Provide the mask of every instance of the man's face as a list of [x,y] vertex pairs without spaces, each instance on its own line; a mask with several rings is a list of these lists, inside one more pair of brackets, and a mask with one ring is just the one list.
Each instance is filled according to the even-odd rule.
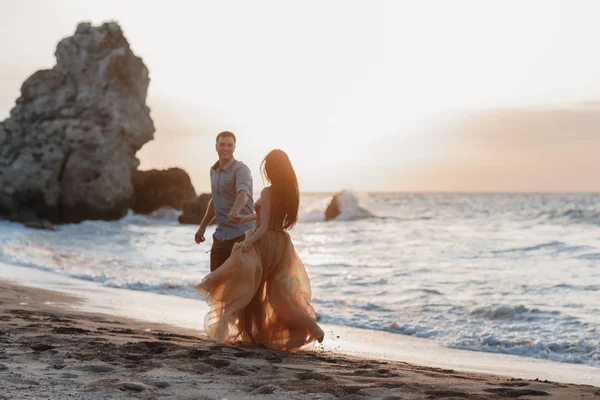
[[233,137],[220,137],[216,144],[216,149],[218,153],[220,161],[225,161],[225,162],[229,161],[232,157],[235,150],[235,143]]

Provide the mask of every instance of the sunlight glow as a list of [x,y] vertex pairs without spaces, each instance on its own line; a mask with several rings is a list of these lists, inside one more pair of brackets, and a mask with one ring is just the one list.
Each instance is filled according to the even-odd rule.
[[[109,20],[119,21],[135,53],[141,56],[150,70],[151,82],[148,99],[157,127],[156,138],[138,153],[142,168],[181,166],[191,174],[198,191],[208,190],[208,167],[216,160],[213,149],[214,137],[220,130],[232,130],[240,137],[236,156],[250,166],[258,183],[258,163],[270,149],[281,148],[289,153],[305,190],[338,190],[345,187],[360,190],[384,190],[439,189],[440,171],[448,157],[468,159],[472,154],[460,145],[448,154],[449,125],[442,135],[437,128],[440,122],[488,109],[563,104],[600,98],[600,57],[595,39],[600,33],[596,18],[600,7],[597,2],[533,1],[456,1],[382,2],[340,1],[291,3],[273,1],[216,3],[201,1],[172,1],[168,3],[63,0],[55,5],[44,1],[28,0],[11,3],[0,21],[0,33],[9,38],[19,31],[19,41],[3,41],[0,52],[12,55],[0,84],[6,94],[0,98],[0,112],[6,115],[22,81],[36,69],[53,65],[52,53],[58,38],[72,34],[78,21],[89,20],[96,24]],[[397,180],[413,169],[439,168],[437,179],[421,173],[407,177],[410,182],[425,179],[416,186]],[[32,25],[43,27],[43,35],[19,28],[26,15]],[[512,164],[510,156],[503,161]]]

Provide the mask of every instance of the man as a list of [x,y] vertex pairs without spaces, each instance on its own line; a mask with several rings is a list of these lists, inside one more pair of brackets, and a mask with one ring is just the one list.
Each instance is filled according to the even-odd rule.
[[225,131],[218,134],[216,140],[216,148],[219,158],[218,162],[211,167],[210,174],[212,196],[201,224],[195,236],[195,242],[200,243],[205,241],[205,229],[216,216],[217,227],[213,237],[213,244],[211,250],[210,265],[211,273],[223,264],[230,255],[235,243],[243,241],[246,230],[254,228],[254,221],[241,224],[232,224],[241,215],[248,215],[254,212],[252,194],[252,179],[250,169],[244,164],[233,157],[236,143],[236,136],[231,132]]

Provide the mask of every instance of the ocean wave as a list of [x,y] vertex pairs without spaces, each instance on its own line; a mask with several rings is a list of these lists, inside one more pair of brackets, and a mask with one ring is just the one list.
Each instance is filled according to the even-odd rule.
[[498,253],[522,252],[526,252],[549,248],[558,248],[566,246],[565,242],[557,241],[550,241],[552,242],[547,242],[531,246],[512,248],[500,250],[491,251],[491,253],[497,254]]
[[129,210],[127,215],[120,220],[120,222],[144,226],[154,225],[158,222],[178,224],[178,218],[182,211],[176,210],[169,207],[160,208],[149,214],[137,214],[130,210]]
[[374,217],[374,215],[368,210],[366,206],[362,205],[360,199],[354,192],[346,190],[342,192],[337,196],[337,200],[340,211],[340,215],[335,218],[336,221],[352,221]]
[[[507,321],[497,321],[495,326],[490,327],[488,323],[471,320],[461,328],[457,325],[455,320],[444,314],[436,318],[426,318],[416,321],[411,318],[403,320],[390,320],[390,314],[379,316],[365,312],[352,315],[341,313],[330,315],[328,311],[322,314],[323,322],[383,331],[421,338],[434,340],[447,347],[467,350],[506,354],[571,363],[578,363],[596,366],[600,366],[600,349],[591,337],[555,337],[550,331],[536,335],[530,335],[526,327],[527,321],[519,320],[517,325],[511,324],[503,328]],[[514,307],[516,314],[526,314],[530,312],[540,312],[522,307]],[[509,315],[514,313],[508,311],[492,313],[496,317]],[[581,321],[571,321],[570,324],[576,332]],[[558,314],[553,311],[549,314]]]
[[186,298],[200,298],[200,295],[194,290],[194,286],[199,282],[187,282],[183,283],[165,282],[156,284],[152,284],[140,281],[134,282],[122,282],[111,279],[104,282],[105,286],[115,288],[125,289],[163,294]]
[[358,302],[338,299],[334,300],[326,300],[314,298],[310,301],[315,304],[319,304],[325,307],[337,307],[348,308],[358,310],[370,311],[374,311],[391,312],[392,310],[382,305],[371,302]]
[[596,366],[600,365],[600,348],[594,343],[583,340],[567,341],[558,342],[525,338],[509,338],[503,337],[493,334],[486,334],[476,338],[463,338],[454,342],[448,343],[449,347],[466,350],[479,351],[507,354],[544,359],[561,362],[595,365]]
[[595,248],[590,246],[582,245],[568,245],[564,242],[555,240],[555,241],[546,242],[530,246],[520,247],[498,250],[491,251],[492,254],[517,253],[524,253],[542,251],[552,251],[552,254],[563,253],[570,253],[584,251],[588,251]]
[[101,270],[94,272],[80,272],[68,269],[55,265],[45,265],[35,262],[35,260],[29,261],[19,260],[12,257],[6,257],[2,256],[0,261],[13,265],[42,271],[55,273],[60,275],[91,282],[97,283],[106,287],[135,290],[164,294],[187,298],[196,298],[199,296],[193,288],[197,282],[192,281],[181,283],[165,282],[151,283],[140,281],[130,281],[107,273]]
[[600,209],[596,208],[595,209],[573,208],[566,208],[562,209],[558,209],[542,212],[538,216],[538,218],[550,221],[560,221],[591,224],[596,225],[600,225]]
[[575,285],[559,284],[561,285],[556,285],[551,288],[556,289],[566,289],[580,291],[578,290],[589,291],[596,291],[600,290],[600,285]]
[[400,334],[422,338],[433,339],[443,336],[446,333],[439,330],[441,329],[435,327],[427,326],[416,324],[407,323],[401,324],[397,322],[392,322],[387,329],[383,329],[385,330]]
[[600,260],[600,252],[596,253],[589,253],[577,256],[578,259],[591,260]]
[[369,211],[365,201],[366,197],[351,191],[345,190],[336,195],[332,195],[330,199],[326,199],[322,198],[317,201],[305,200],[305,202],[301,203],[298,217],[298,221],[306,223],[317,222],[321,222],[325,221],[325,213],[327,207],[335,197],[340,213],[336,218],[331,221],[352,221],[366,219],[375,217],[375,215]]
[[471,316],[483,318],[491,320],[514,320],[529,321],[546,319],[551,315],[557,315],[561,313],[557,311],[543,311],[536,309],[531,309],[521,305],[516,306],[498,305],[493,306],[477,308],[469,312]]

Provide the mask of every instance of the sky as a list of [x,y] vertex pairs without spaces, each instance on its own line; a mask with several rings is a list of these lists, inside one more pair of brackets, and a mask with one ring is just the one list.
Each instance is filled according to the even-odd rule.
[[289,153],[303,191],[454,191],[477,192],[600,191],[600,55],[598,49],[600,3],[593,1],[511,0],[440,1],[226,1],[220,2],[192,1],[146,2],[142,1],[0,0],[0,35],[11,40],[0,40],[0,120],[8,116],[24,80],[36,70],[53,67],[56,42],[73,34],[80,20],[97,24],[111,20],[119,22],[135,54],[143,58],[151,77],[147,101],[157,129],[154,139],[137,152],[143,169],[182,166],[190,175],[198,193],[209,190],[208,168],[215,162],[214,139],[221,130],[232,130],[238,137],[236,156],[252,168],[256,189],[263,187],[258,164],[271,149],[280,148]]

